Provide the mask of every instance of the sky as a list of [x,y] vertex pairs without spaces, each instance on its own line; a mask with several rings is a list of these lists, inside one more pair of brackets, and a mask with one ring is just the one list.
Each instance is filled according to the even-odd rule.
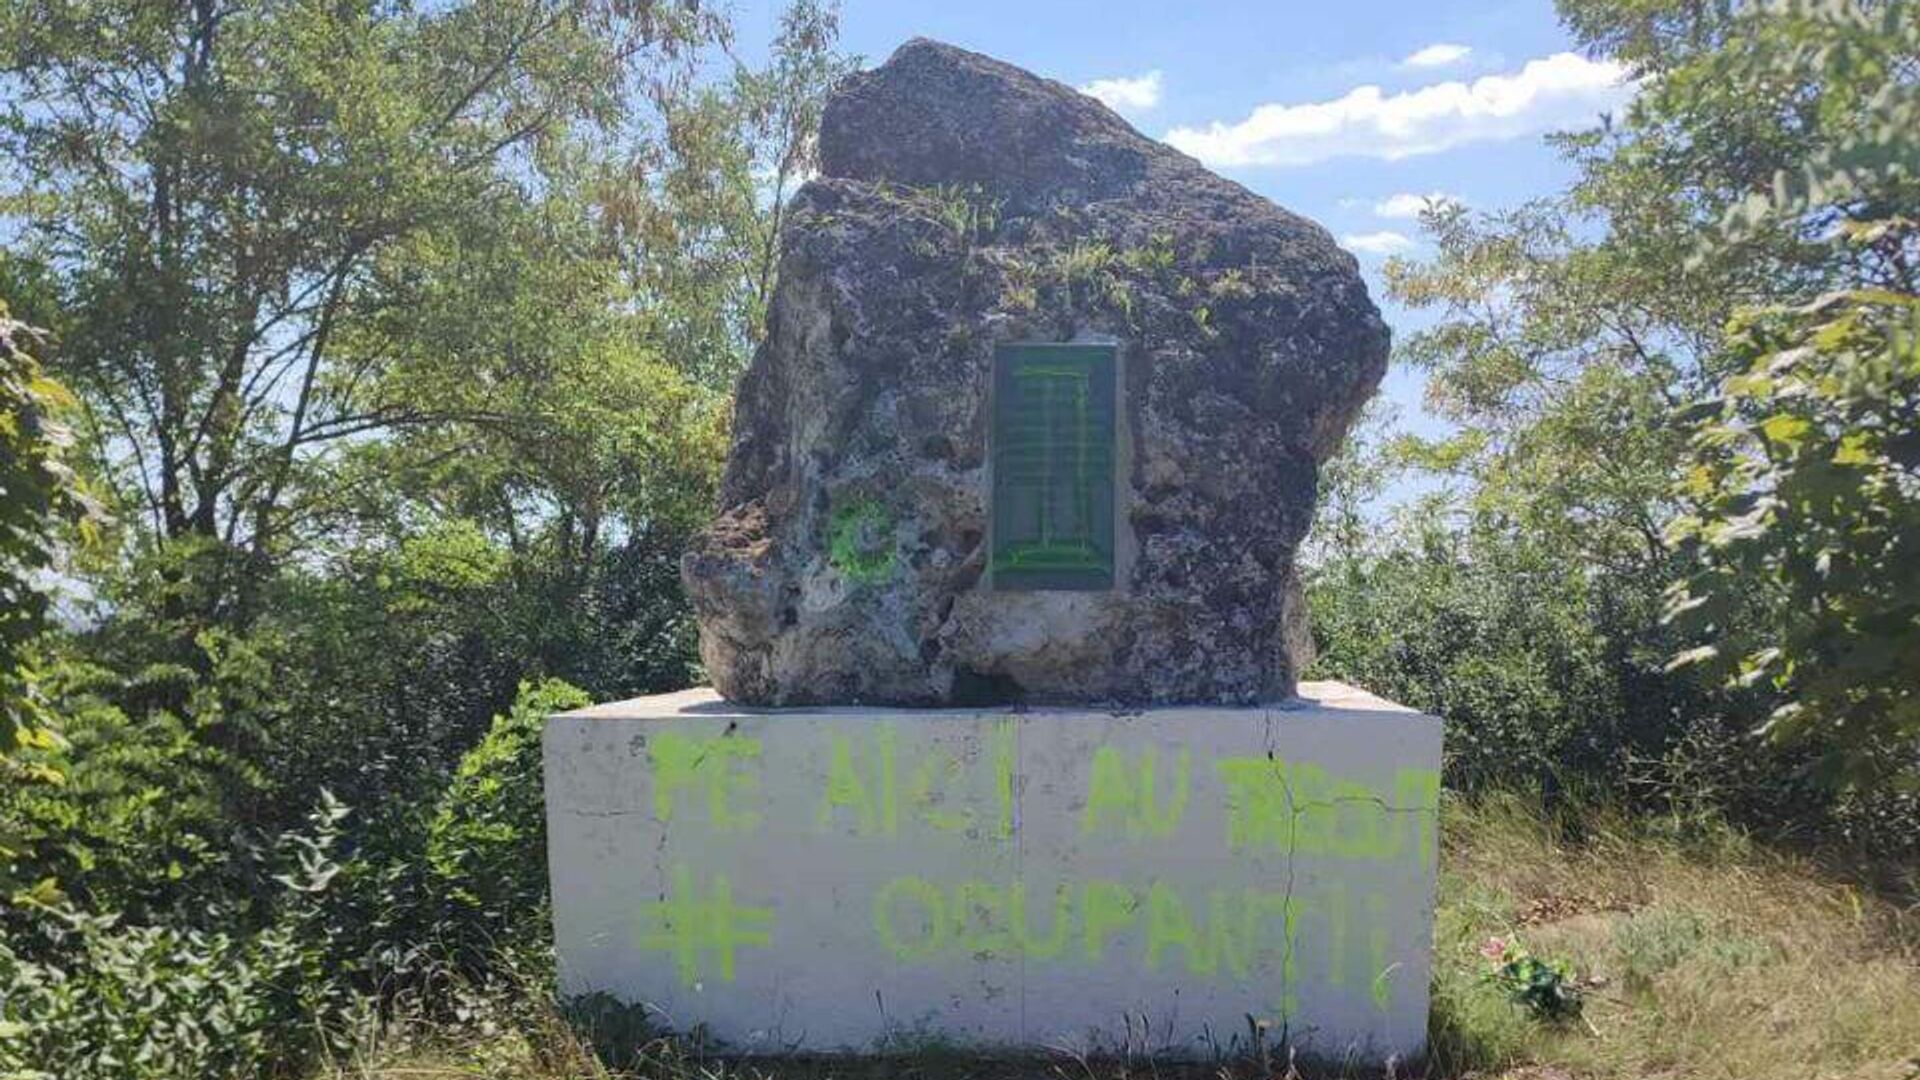
[[[1220,173],[1323,225],[1357,258],[1397,339],[1426,320],[1386,301],[1379,271],[1388,256],[1424,254],[1417,216],[1423,200],[1435,195],[1490,210],[1560,190],[1572,171],[1541,138],[1548,131],[1584,127],[1627,100],[1618,69],[1580,54],[1546,0],[1345,0],[1335,3],[1282,0],[1159,0],[846,0],[842,10],[842,47],[873,67],[909,37],[927,36],[986,53],[1099,96],[1148,136],[1170,142]],[[1396,364],[1383,391],[1407,429],[1434,434],[1441,426],[1422,411],[1419,375]],[[752,0],[737,6],[740,55],[759,56],[776,30],[780,0]]]

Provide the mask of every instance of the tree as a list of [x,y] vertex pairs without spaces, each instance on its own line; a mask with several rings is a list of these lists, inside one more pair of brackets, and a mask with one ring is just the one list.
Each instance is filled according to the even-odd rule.
[[[1439,312],[1440,321],[1408,338],[1400,355],[1429,374],[1430,404],[1459,431],[1411,455],[1461,484],[1452,545],[1426,544],[1415,566],[1452,559],[1468,577],[1491,572],[1552,582],[1512,601],[1568,605],[1599,639],[1616,701],[1634,714],[1635,761],[1706,750],[1731,770],[1736,733],[1763,722],[1771,735],[1814,734],[1769,756],[1740,751],[1740,766],[1772,761],[1769,788],[1810,780],[1808,750],[1913,761],[1913,611],[1901,597],[1916,557],[1908,524],[1914,486],[1903,435],[1912,425],[1904,364],[1914,261],[1915,85],[1920,79],[1920,15],[1910,1],[1805,0],[1750,5],[1672,0],[1561,0],[1561,12],[1584,45],[1625,65],[1638,90],[1630,108],[1593,130],[1553,137],[1579,171],[1566,193],[1493,214],[1439,204],[1424,216],[1438,253],[1431,261],[1390,263],[1389,288],[1402,303]],[[1432,617],[1480,619],[1500,588],[1453,593],[1442,576],[1425,579],[1449,599]],[[1331,655],[1404,676],[1415,657],[1336,644]],[[1684,655],[1722,661],[1716,673],[1665,661]],[[1460,661],[1443,657],[1435,671],[1457,673]]]
[[288,496],[316,455],[374,432],[439,421],[449,413],[435,402],[381,397],[363,356],[347,363],[339,346],[359,322],[393,301],[373,287],[372,268],[391,248],[536,196],[549,153],[579,126],[613,132],[653,67],[675,63],[717,32],[713,19],[684,4],[525,0],[430,6],[197,1],[157,6],[132,0],[33,0],[0,12],[0,199],[26,216],[27,243],[59,276],[67,309],[54,362],[89,403],[92,445],[157,544],[192,539],[242,556],[218,567],[222,585],[206,593],[222,617],[251,615],[255,587],[287,548]]
[[1730,321],[1726,353],[1730,372],[1717,391],[1698,400],[1684,489],[1694,507],[1673,526],[1690,559],[1690,572],[1672,587],[1670,615],[1701,641],[1678,657],[1675,665],[1705,664],[1739,686],[1765,689],[1772,707],[1762,732],[1782,741],[1810,743],[1822,753],[1830,779],[1877,788],[1920,784],[1920,220],[1920,32],[1920,11],[1905,4],[1826,3],[1743,15],[1726,47],[1685,64],[1673,80],[1682,91],[1757,94],[1758,88],[1818,89],[1786,100],[1811,102],[1803,127],[1816,134],[1796,161],[1728,209],[1708,247],[1741,249],[1760,238],[1786,234],[1816,250],[1827,292],[1811,300],[1746,308]]
[[643,309],[651,332],[681,369],[706,388],[728,392],[760,336],[776,276],[780,237],[787,201],[816,167],[815,135],[828,90],[856,67],[855,59],[837,52],[838,4],[825,0],[796,0],[784,10],[769,62],[759,68],[731,56],[731,77],[718,82],[661,81],[652,97],[666,137],[638,146],[627,165],[629,179],[608,202],[608,220],[617,228],[631,286],[648,301]]

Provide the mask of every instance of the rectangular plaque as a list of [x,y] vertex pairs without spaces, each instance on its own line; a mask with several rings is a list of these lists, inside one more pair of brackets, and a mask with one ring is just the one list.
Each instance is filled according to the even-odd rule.
[[992,587],[1010,590],[1102,590],[1112,588],[1114,576],[1114,478],[1116,437],[1115,346],[1079,344],[1011,344],[997,350],[994,370],[991,529]]

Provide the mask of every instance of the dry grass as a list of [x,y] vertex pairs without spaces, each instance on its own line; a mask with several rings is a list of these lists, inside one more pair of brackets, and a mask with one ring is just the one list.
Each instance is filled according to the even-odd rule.
[[[1802,860],[1752,846],[1733,834],[1713,828],[1667,829],[1601,812],[1582,816],[1576,833],[1515,799],[1454,808],[1445,823],[1445,881],[1436,937],[1438,1057],[1447,1072],[1482,1069],[1490,1076],[1541,1077],[1525,1066],[1549,1066],[1572,1077],[1920,1080],[1920,912],[1861,892]],[[1586,993],[1585,1023],[1555,1028],[1524,1020],[1477,979],[1479,944],[1495,935],[1517,935],[1535,954],[1571,959]]]
[[[1863,892],[1804,860],[1760,848],[1721,828],[1630,820],[1604,812],[1551,819],[1520,799],[1489,799],[1446,808],[1441,907],[1437,915],[1433,1057],[1420,1077],[1492,1080],[1694,1080],[1920,1080],[1920,910]],[[700,1058],[666,1043],[648,1044],[616,1072],[550,1009],[523,999],[457,1030],[424,1029],[367,1041],[359,1057],[326,1071],[328,1080],[604,1080],[632,1076],[673,1080],[876,1080],[880,1078],[1108,1080],[1286,1077],[1285,1062],[1242,1063],[1229,1069],[1172,1069],[1149,1062],[988,1062],[941,1056],[873,1062],[801,1060],[759,1064]],[[1492,935],[1517,936],[1534,954],[1572,961],[1586,1000],[1584,1020],[1557,1026],[1530,1020],[1481,979],[1480,946]]]

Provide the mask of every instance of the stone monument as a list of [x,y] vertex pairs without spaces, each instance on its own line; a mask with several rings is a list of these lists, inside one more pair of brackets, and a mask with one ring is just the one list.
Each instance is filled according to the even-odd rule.
[[1385,372],[1389,337],[1351,257],[1321,228],[1211,173],[1072,89],[953,46],[917,39],[831,97],[820,130],[821,174],[794,199],[766,338],[740,386],[720,516],[682,568],[701,625],[702,655],[717,691],[734,702],[933,705],[1014,702],[1262,702],[1289,696],[1309,650],[1294,557],[1312,517],[1317,473]]
[[765,341],[741,383],[719,517],[682,564],[714,687],[595,707],[550,719],[544,749],[555,928],[562,989],[644,1003],[665,1028],[705,1031],[731,1051],[886,1053],[937,1045],[1011,1051],[1149,1052],[1190,1058],[1279,1047],[1337,1060],[1408,1059],[1425,1046],[1440,747],[1439,722],[1339,684],[1296,682],[1309,652],[1295,556],[1312,514],[1318,469],[1384,374],[1388,336],[1351,259],[1324,232],[1138,133],[1097,101],[984,56],[918,39],[832,95],[820,131],[822,173],[795,196]]

